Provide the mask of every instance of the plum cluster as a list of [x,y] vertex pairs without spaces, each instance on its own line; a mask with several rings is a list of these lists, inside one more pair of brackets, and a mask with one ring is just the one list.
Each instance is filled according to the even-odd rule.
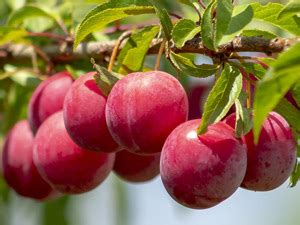
[[278,187],[288,178],[292,171],[296,160],[296,145],[289,125],[279,114],[272,112],[264,123],[258,144],[254,146],[252,130],[241,138],[237,138],[234,131],[235,115],[230,115],[223,121],[209,126],[206,134],[198,135],[197,129],[202,119],[188,120],[188,99],[184,89],[175,77],[160,71],[132,73],[118,81],[113,87],[108,97],[104,95],[94,80],[95,72],[84,74],[74,81],[66,71],[54,75],[41,83],[33,93],[28,108],[28,120],[19,121],[11,130],[5,140],[3,152],[3,170],[6,181],[20,195],[40,200],[52,198],[65,194],[77,194],[89,191],[98,186],[113,171],[121,178],[129,182],[144,182],[152,179],[159,174],[167,191],[177,202],[190,208],[203,209],[215,206],[229,197],[240,187],[256,191],[267,191]]

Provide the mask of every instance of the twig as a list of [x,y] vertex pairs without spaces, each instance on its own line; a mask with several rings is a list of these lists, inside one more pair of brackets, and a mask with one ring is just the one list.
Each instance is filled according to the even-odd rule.
[[[40,47],[41,50],[50,58],[52,62],[62,64],[69,63],[73,61],[86,59],[88,60],[92,57],[98,60],[111,55],[115,46],[115,41],[107,41],[103,42],[95,42],[81,43],[74,53],[71,45],[66,45],[64,48],[62,44],[54,44]],[[287,47],[300,41],[300,38],[287,39],[283,38],[270,40],[262,37],[236,37],[231,41],[219,47],[218,51],[213,54],[219,55],[226,54],[228,55],[233,52],[261,52],[269,54],[272,53],[280,53]],[[10,44],[0,47],[0,64],[19,61],[23,62],[31,62],[32,52],[35,50],[30,46],[19,44]],[[211,54],[211,51],[205,48],[200,38],[195,38],[187,42],[180,49],[173,46],[171,50],[176,53],[195,53],[207,55]],[[159,50],[160,45],[163,40],[161,39],[154,39],[148,51],[148,54],[157,54]],[[119,49],[123,47],[122,43]]]
[[155,65],[154,70],[156,70],[156,71],[160,69],[161,59],[163,53],[165,48],[166,40],[163,40],[163,41],[160,46],[157,56]]
[[133,33],[130,31],[128,31],[124,33],[117,39],[119,40],[117,40],[115,45],[109,62],[108,71],[112,71],[113,66],[116,58],[117,56],[118,51],[120,47],[120,46],[124,40],[128,38]]

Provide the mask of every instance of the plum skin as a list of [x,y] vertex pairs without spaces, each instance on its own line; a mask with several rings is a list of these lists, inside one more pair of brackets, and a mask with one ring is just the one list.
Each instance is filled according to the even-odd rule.
[[71,75],[65,71],[63,72],[57,73],[40,83],[33,93],[30,100],[28,108],[28,118],[32,131],[35,133],[44,120],[54,113],[61,110],[63,106],[63,102],[66,94],[73,82]]
[[149,72],[142,72],[132,73],[117,82],[112,89],[107,99],[106,114],[106,119],[109,130],[116,142],[125,149],[134,153],[143,154],[154,154],[161,151],[164,141],[174,128],[187,120],[188,112],[188,100],[185,92],[179,81],[167,73],[159,71],[153,71]]
[[156,177],[159,173],[160,153],[152,155],[138,155],[125,150],[116,153],[115,165],[113,169],[116,174],[124,180],[130,182],[143,182],[151,180]]
[[69,135],[76,144],[83,148],[91,150],[109,152],[115,152],[121,149],[111,136],[108,130],[105,117],[106,98],[97,86],[93,78],[96,72],[90,72],[79,77],[73,84],[67,94],[64,101],[63,112],[65,125]]
[[[268,118],[264,121],[258,143],[256,146],[254,145],[253,132],[252,130],[247,134],[243,138],[247,146],[247,152],[248,164],[246,174],[241,186],[242,187],[249,190],[260,191],[270,191],[282,185],[288,178],[293,170],[296,160],[296,144],[291,129],[285,119],[275,112],[270,112]],[[235,114],[232,114],[223,121],[232,127],[235,127]]]
[[65,128],[63,120],[63,114],[61,110],[51,116],[42,124],[37,133],[34,142],[33,156],[34,162],[44,179],[48,181],[54,188],[63,193],[68,194],[77,194],[86,192],[91,190],[100,184],[109,174],[113,167],[115,157],[114,153],[110,154],[106,153],[87,150],[82,148],[75,144],[69,136]]
[[5,140],[4,145],[2,156],[3,168],[4,177],[9,186],[13,188],[17,193],[23,196],[38,200],[45,200],[52,197],[55,193],[51,186],[42,178],[33,162],[33,147],[34,137],[29,125],[28,121],[22,120],[15,124],[9,133]]
[[187,207],[197,209],[204,209],[212,207],[223,201],[233,194],[240,185],[244,177],[246,170],[247,161],[245,144],[241,141],[235,138],[233,129],[229,126],[222,122],[217,123],[210,126],[205,134],[198,136],[197,129],[201,121],[201,119],[189,121],[180,125],[170,134],[165,143],[161,154],[160,171],[162,181],[166,189],[173,199],[179,203]]

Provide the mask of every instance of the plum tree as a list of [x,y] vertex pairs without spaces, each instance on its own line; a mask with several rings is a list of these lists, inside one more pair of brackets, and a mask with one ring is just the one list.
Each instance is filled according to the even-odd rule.
[[106,153],[87,150],[82,148],[75,144],[69,136],[64,125],[62,110],[51,116],[42,124],[37,133],[34,142],[34,162],[43,177],[56,189],[63,193],[72,194],[76,194],[86,192],[98,186],[108,175],[112,169],[114,163],[115,155],[114,153],[110,154]]
[[41,82],[34,92],[30,100],[28,110],[28,118],[30,126],[34,133],[35,133],[44,120],[54,113],[62,109],[65,96],[68,90],[71,86],[73,81],[72,78],[68,72],[61,72],[56,74]]
[[80,76],[72,85],[65,98],[63,109],[64,120],[66,128],[70,136],[76,144],[84,148],[92,150],[108,152],[114,152],[120,150],[118,145],[111,136],[108,130],[105,118],[106,97],[105,97],[97,86],[93,78],[96,72],[92,72]]
[[43,200],[51,197],[55,192],[47,182],[42,178],[33,162],[33,145],[34,137],[29,125],[29,124],[26,120],[22,120],[15,124],[11,130],[6,138],[4,143],[3,154],[3,169],[4,177],[9,186],[13,188],[17,193],[23,196],[39,200]]
[[123,150],[117,153],[116,152],[116,157],[114,167],[113,169],[116,174],[123,179],[130,182],[143,182],[151,180],[159,174],[160,154],[160,153],[152,155],[138,155],[125,150]]
[[[259,140],[257,145],[254,145],[253,132],[251,131],[243,137],[243,139],[247,146],[247,154],[248,162],[246,174],[241,186],[247,189],[257,191],[268,191],[277,188],[287,180],[293,170],[296,160],[296,144],[291,129],[285,119],[275,112],[271,112],[263,124]],[[234,127],[236,118],[235,114],[232,114],[223,121],[232,127]]]
[[233,194],[240,185],[245,175],[247,163],[246,150],[245,144],[241,141],[235,138],[233,129],[229,126],[222,122],[214,124],[208,127],[208,131],[202,135],[197,135],[197,128],[202,120],[190,120],[177,127],[168,137],[165,143],[161,154],[160,171],[162,180],[165,187],[174,200],[181,204],[191,208],[200,209],[204,209],[214,206],[223,201]]
[[172,76],[164,72],[158,71],[144,72],[132,73],[117,82],[110,92],[107,102],[106,113],[106,119],[110,132],[119,145],[128,150],[134,153],[145,154],[151,154],[160,152],[164,142],[171,131],[178,125],[186,121],[188,113],[188,102],[186,94],[180,83]]

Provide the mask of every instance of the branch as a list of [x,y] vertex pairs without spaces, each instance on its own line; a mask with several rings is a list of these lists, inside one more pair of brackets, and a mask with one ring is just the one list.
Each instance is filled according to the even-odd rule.
[[[278,53],[282,52],[287,47],[300,41],[300,38],[288,39],[282,38],[278,38],[270,40],[262,37],[236,37],[230,42],[220,46],[219,51],[216,53],[204,47],[204,46],[200,38],[195,38],[189,41],[180,49],[172,46],[172,51],[179,53],[195,53],[204,54],[210,56],[216,56],[222,54],[229,54],[233,52],[262,52],[267,54]],[[116,41],[106,41],[104,42],[95,42],[81,43],[75,52],[71,51],[73,47],[71,42],[68,42],[61,45],[50,45],[41,47],[41,49],[53,63],[64,64],[79,60],[88,60],[92,57],[98,60],[102,60],[111,55]],[[32,46],[28,46],[17,44],[11,44],[0,47],[0,63],[12,63],[20,61],[23,63],[26,61],[30,61],[34,52],[34,48]],[[162,39],[154,39],[148,52],[148,54],[158,54]],[[125,45],[123,44],[120,49]]]

